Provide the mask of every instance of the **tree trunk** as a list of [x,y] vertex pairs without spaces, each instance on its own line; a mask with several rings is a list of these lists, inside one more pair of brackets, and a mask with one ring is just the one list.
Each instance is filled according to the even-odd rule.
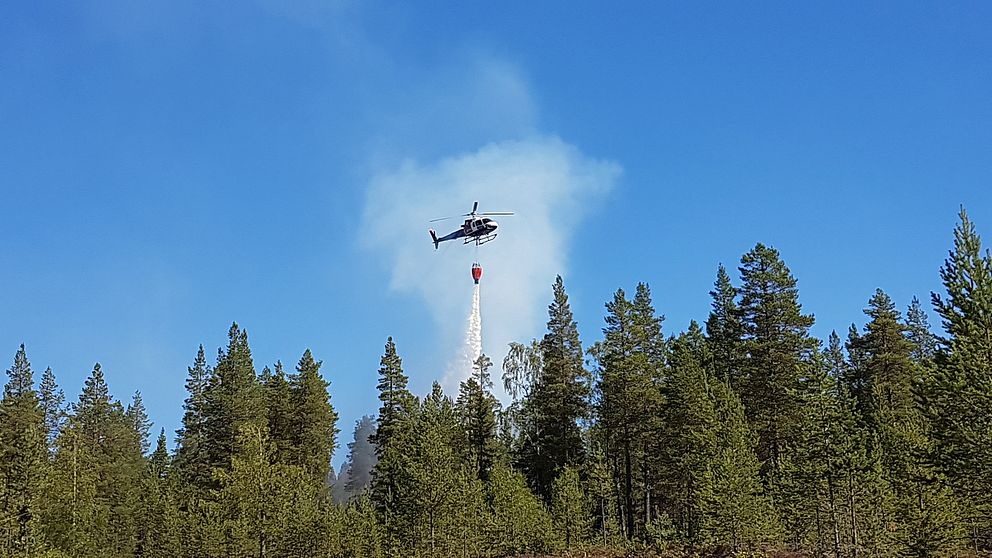
[[624,445],[624,474],[625,478],[624,495],[625,518],[627,526],[627,538],[632,539],[634,535],[633,495],[632,476],[632,460],[629,440],[625,440]]
[[858,558],[859,554],[860,546],[858,538],[856,504],[854,493],[853,477],[849,471],[848,476],[848,488],[849,504],[851,527],[852,557]]
[[833,540],[834,558],[840,558],[840,534],[836,506],[833,474],[829,473],[827,478],[829,505],[830,514],[833,534]]

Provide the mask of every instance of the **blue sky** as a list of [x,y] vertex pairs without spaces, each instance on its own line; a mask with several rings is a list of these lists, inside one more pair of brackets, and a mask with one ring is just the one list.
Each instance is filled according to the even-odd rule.
[[[554,273],[563,274],[585,343],[599,339],[604,303],[616,288],[649,282],[669,334],[705,318],[717,263],[733,266],[756,241],[776,246],[799,280],[801,299],[821,337],[862,319],[861,310],[875,287],[886,289],[901,306],[940,287],[937,272],[951,240],[958,205],[964,204],[986,237],[992,236],[992,7],[987,3],[669,3],[480,2],[424,3],[343,2],[135,2],[109,1],[53,7],[27,1],[0,5],[0,192],[5,203],[0,226],[0,345],[11,358],[22,341],[36,370],[51,366],[72,400],[95,362],[100,361],[117,398],[141,389],[153,420],[171,433],[178,425],[186,369],[201,342],[213,354],[235,320],[248,329],[258,368],[277,359],[294,364],[308,346],[321,359],[342,419],[342,447],[356,418],[375,409],[375,372],[386,336],[395,336],[416,392],[449,373],[472,294],[467,263],[477,256],[485,266],[483,314],[486,351],[501,358],[504,341],[540,336]],[[489,210],[517,210],[491,247],[432,250],[425,231],[427,218],[466,211],[476,198]]]

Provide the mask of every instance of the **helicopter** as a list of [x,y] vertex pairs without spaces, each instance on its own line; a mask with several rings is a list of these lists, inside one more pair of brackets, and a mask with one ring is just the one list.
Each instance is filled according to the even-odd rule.
[[[439,238],[433,229],[428,229],[436,250],[441,242],[463,238],[463,244],[468,244],[474,242],[477,246],[495,239],[498,223],[488,216],[507,215],[513,215],[513,212],[477,212],[479,201],[473,203],[472,211],[462,217],[466,217],[460,229]],[[446,217],[431,220],[430,222],[442,221],[453,217]]]

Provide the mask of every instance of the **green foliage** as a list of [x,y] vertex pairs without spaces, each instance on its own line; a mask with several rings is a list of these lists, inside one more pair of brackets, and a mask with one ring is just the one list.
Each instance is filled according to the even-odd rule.
[[306,349],[297,366],[297,373],[290,378],[290,391],[291,413],[289,418],[290,438],[291,442],[289,446],[290,463],[298,466],[312,479],[315,485],[319,485],[327,475],[332,454],[337,445],[336,438],[339,431],[336,425],[338,416],[331,404],[328,389],[329,383],[320,376],[321,362],[314,360],[309,349]]
[[954,246],[939,273],[947,295],[932,294],[933,305],[948,336],[944,353],[938,356],[935,370],[925,381],[920,391],[923,412],[931,425],[932,446],[931,459],[961,498],[968,503],[972,534],[987,547],[992,547],[992,506],[988,497],[992,490],[992,396],[992,306],[992,257],[984,250],[974,225],[962,208],[959,225],[954,229]]
[[481,354],[474,364],[473,377],[461,383],[457,404],[460,420],[466,436],[468,458],[474,469],[479,480],[486,481],[496,460],[499,449],[496,439],[496,415],[499,404],[489,391],[492,386],[488,370],[492,364],[489,358]]
[[380,414],[358,421],[334,502],[325,484],[338,430],[321,364],[307,350],[290,376],[278,364],[256,377],[246,333],[235,324],[214,368],[208,367],[202,346],[188,371],[186,399],[174,457],[163,429],[148,457],[150,421],[137,392],[127,408],[112,397],[99,363],[69,410],[49,368],[37,389],[23,345],[16,353],[0,403],[0,556],[212,558],[320,556],[331,557],[463,557],[566,552],[602,547],[609,553],[660,552],[675,555],[760,556],[771,547],[806,556],[859,557],[980,555],[991,548],[992,379],[992,260],[963,211],[953,248],[940,273],[947,293],[932,298],[948,337],[935,338],[918,299],[910,305],[904,322],[888,295],[878,289],[867,303],[865,328],[850,327],[846,345],[832,332],[823,351],[809,333],[813,318],[801,312],[795,280],[776,251],[760,244],[742,257],[739,290],[720,266],[705,334],[695,321],[681,334],[666,340],[647,284],[639,284],[632,300],[620,289],[606,306],[605,336],[588,351],[596,366],[588,372],[562,279],[555,280],[546,336],[528,345],[513,343],[503,365],[503,382],[513,402],[504,412],[492,393],[489,358],[481,357],[454,402],[435,384],[422,402],[412,395],[392,338],[387,341],[379,370]]
[[592,520],[590,503],[583,490],[578,471],[573,467],[567,467],[554,481],[552,493],[552,518],[555,531],[563,539],[565,549],[569,549],[587,544],[591,537],[591,530]]
[[23,343],[16,353],[12,367],[7,370],[7,380],[0,405],[0,499],[0,555],[26,555],[38,549],[37,532],[38,526],[34,518],[40,503],[40,493],[47,463],[47,455],[45,415],[35,390],[31,367]]
[[229,470],[235,449],[237,436],[243,427],[264,427],[267,423],[265,400],[263,391],[256,375],[246,332],[235,323],[231,327],[228,334],[229,341],[227,349],[220,351],[217,362],[204,391],[203,428],[203,439],[206,463],[211,470],[218,469]]
[[517,452],[517,462],[533,488],[546,502],[550,502],[553,480],[564,467],[580,465],[584,461],[585,453],[580,423],[588,417],[589,375],[584,366],[581,342],[561,276],[557,276],[553,288],[553,300],[548,309],[547,334],[529,350],[521,345],[504,360],[504,369],[510,375],[504,376],[508,390],[516,396],[524,388],[519,426],[522,431]]
[[203,345],[200,345],[193,364],[188,370],[188,376],[185,385],[188,395],[183,404],[184,414],[182,420],[182,428],[177,431],[177,449],[175,461],[176,470],[184,482],[196,487],[203,488],[210,484],[212,476],[207,449],[206,429],[207,415],[207,390],[211,380],[212,371],[206,361]]
[[493,472],[487,488],[487,497],[492,515],[492,525],[489,537],[489,548],[498,555],[545,552],[552,546],[552,519],[543,504],[529,489],[523,475],[507,467],[497,467]]

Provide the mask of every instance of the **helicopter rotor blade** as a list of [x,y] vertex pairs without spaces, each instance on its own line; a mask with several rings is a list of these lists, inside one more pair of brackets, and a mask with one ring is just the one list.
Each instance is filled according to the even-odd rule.
[[453,218],[454,217],[445,217],[441,218],[438,218],[430,220],[429,222],[436,222],[446,220]]
[[486,212],[482,213],[477,214],[479,215],[489,216],[498,215],[514,215],[514,213],[512,212]]
[[475,201],[473,205],[472,214],[476,213],[478,206],[479,201]]

